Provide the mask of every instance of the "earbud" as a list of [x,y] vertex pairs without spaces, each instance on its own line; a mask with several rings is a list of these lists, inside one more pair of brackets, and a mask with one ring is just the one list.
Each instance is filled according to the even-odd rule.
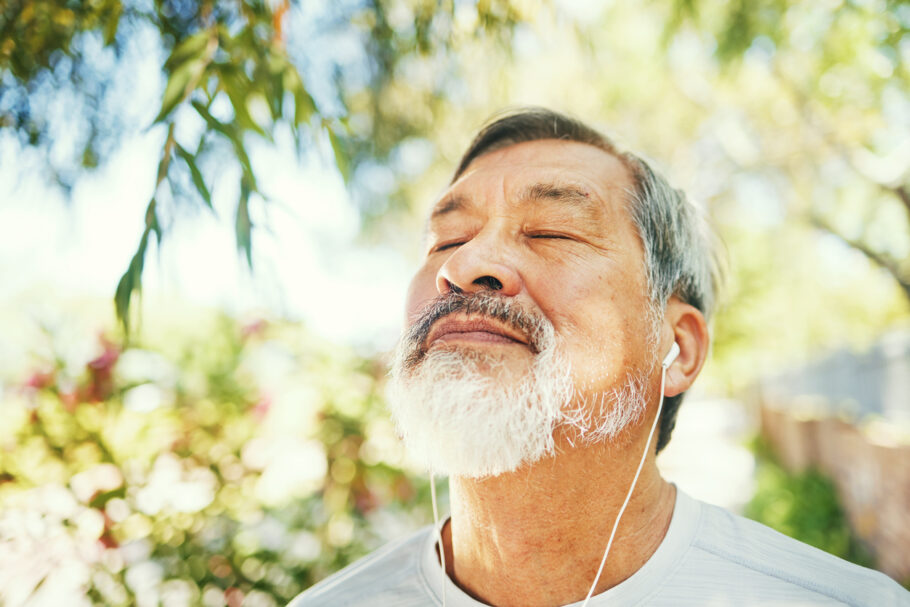
[[680,349],[678,343],[674,341],[668,353],[664,359],[662,363],[662,368],[667,369],[678,356],[680,352]]

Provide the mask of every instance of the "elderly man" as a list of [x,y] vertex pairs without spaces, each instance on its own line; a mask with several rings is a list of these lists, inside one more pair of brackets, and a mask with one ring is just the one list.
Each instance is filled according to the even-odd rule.
[[706,321],[715,301],[716,278],[709,239],[693,207],[640,157],[617,149],[607,138],[578,121],[547,110],[530,109],[498,117],[477,134],[429,217],[425,258],[407,293],[407,327],[397,352],[390,398],[392,411],[406,445],[434,473],[449,475],[451,518],[366,557],[297,597],[292,606],[410,606],[709,605],[908,604],[908,594],[884,575],[857,567],[690,497],[661,478],[654,459],[669,440],[680,401],[701,370],[710,343]]

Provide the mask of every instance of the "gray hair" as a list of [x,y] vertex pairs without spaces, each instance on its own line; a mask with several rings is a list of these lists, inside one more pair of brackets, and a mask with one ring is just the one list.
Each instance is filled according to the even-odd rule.
[[[698,211],[681,190],[676,189],[642,157],[631,152],[620,150],[609,138],[578,120],[544,108],[522,108],[495,116],[478,133],[462,157],[452,179],[456,180],[477,157],[519,143],[550,139],[570,141],[591,145],[609,153],[621,161],[630,173],[634,185],[628,196],[627,204],[643,245],[650,298],[649,317],[656,332],[668,300],[672,295],[700,310],[709,319],[715,305],[720,273],[709,228]],[[665,399],[657,444],[658,453],[669,442],[683,394]]]

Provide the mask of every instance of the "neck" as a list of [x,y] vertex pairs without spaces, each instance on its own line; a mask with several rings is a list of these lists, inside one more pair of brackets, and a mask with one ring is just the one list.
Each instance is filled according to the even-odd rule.
[[[584,599],[593,582],[615,520],[631,484],[644,447],[646,436],[628,443],[571,448],[565,444],[558,454],[504,475],[481,479],[453,477],[450,481],[451,521],[443,536],[448,575],[469,594],[482,601],[499,607],[563,605]],[[648,457],[629,504],[623,516],[595,594],[615,586],[639,570],[658,547],[668,529],[676,492],[658,473],[653,452]]]

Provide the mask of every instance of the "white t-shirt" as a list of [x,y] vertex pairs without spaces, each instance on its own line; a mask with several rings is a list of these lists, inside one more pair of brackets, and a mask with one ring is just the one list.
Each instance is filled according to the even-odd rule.
[[[660,546],[640,570],[618,585],[591,598],[590,607],[645,605],[667,607],[850,605],[875,607],[910,606],[910,594],[886,575],[850,563],[792,539],[755,522],[694,499],[678,490],[672,521]],[[480,607],[485,605],[467,595],[442,572],[435,548],[435,533],[428,527],[405,539],[388,545],[317,584],[294,599],[288,607],[308,607],[323,606],[416,607],[441,606],[444,583],[447,607]]]

